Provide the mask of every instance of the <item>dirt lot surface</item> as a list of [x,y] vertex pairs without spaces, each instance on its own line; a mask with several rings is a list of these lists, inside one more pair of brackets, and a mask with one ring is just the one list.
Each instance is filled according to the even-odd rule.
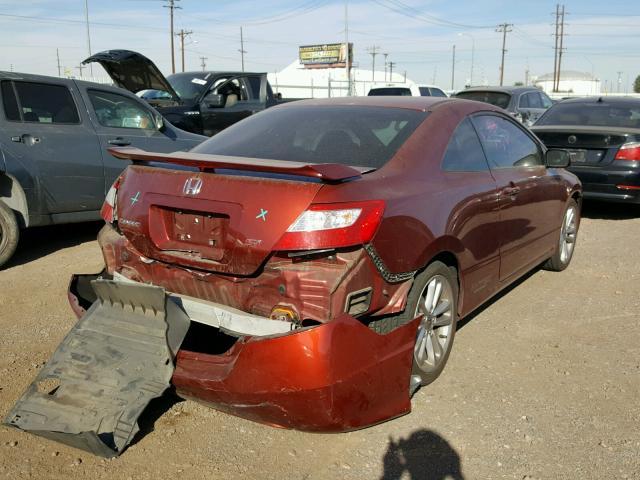
[[[485,479],[604,479],[640,477],[640,209],[604,205],[586,208],[572,265],[564,273],[535,272],[461,326],[447,367],[439,380],[415,394],[412,414],[356,433],[324,435],[274,429],[217,412],[190,401],[164,400],[154,403],[151,414],[143,419],[143,434],[119,459],[105,460],[38,437],[4,427],[0,428],[0,478],[153,479],[257,478],[262,479],[439,479],[446,478]],[[74,272],[97,272],[103,263],[95,239],[99,223],[79,226],[42,228],[26,232],[16,257],[0,276],[0,416],[4,416],[75,322],[66,300],[67,279]]]

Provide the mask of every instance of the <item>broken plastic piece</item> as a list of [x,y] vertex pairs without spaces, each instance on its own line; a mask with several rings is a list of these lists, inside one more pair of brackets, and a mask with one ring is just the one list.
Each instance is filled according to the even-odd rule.
[[105,457],[116,457],[128,446],[139,429],[137,421],[151,400],[160,396],[169,387],[174,368],[173,360],[189,327],[189,317],[173,302],[168,300],[163,288],[149,285],[133,284],[125,285],[106,280],[95,280],[92,284],[98,299],[72,329],[45,366],[4,420],[4,424],[26,431]]

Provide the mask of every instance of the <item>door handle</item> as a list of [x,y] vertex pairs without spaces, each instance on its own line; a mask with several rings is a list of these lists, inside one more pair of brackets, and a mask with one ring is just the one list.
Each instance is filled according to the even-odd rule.
[[11,141],[18,143],[23,143],[29,146],[31,146],[37,143],[40,143],[41,139],[39,137],[35,137],[29,134],[22,134],[24,135],[17,136],[13,136],[11,137]]
[[516,186],[511,186],[513,187],[507,187],[502,190],[502,194],[505,196],[509,196],[512,197],[516,196],[520,192],[520,188]]
[[107,143],[111,145],[118,146],[127,146],[131,145],[131,142],[124,139],[120,137],[113,139],[109,139]]

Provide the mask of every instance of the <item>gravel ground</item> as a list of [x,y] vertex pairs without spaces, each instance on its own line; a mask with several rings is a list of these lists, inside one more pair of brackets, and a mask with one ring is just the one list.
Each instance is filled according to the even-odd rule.
[[[411,414],[371,428],[346,434],[311,434],[275,429],[216,412],[193,402],[167,398],[155,402],[143,421],[143,435],[119,458],[108,461],[14,429],[0,428],[0,478],[151,479],[259,478],[264,479],[496,479],[640,479],[640,296],[640,208],[600,205],[586,208],[572,265],[563,273],[536,271],[460,326],[449,363],[440,379],[415,395]],[[72,272],[97,272],[103,263],[95,238],[100,224],[40,228],[25,232],[16,257],[0,275],[0,416],[4,416],[75,322],[66,300],[66,285]]]

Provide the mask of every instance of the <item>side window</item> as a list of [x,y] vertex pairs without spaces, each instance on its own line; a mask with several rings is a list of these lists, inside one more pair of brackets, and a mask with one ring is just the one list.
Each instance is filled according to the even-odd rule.
[[155,124],[151,113],[140,104],[132,99],[122,95],[104,91],[96,90],[89,90],[88,95],[95,111],[98,122],[103,126],[107,127],[155,130]]
[[465,119],[459,125],[454,132],[447,147],[442,164],[442,170],[452,172],[459,171],[469,172],[488,171],[488,165],[482,147],[475,130],[472,125],[469,119]]
[[438,97],[447,97],[447,95],[440,89],[431,87],[430,90],[431,96]]
[[519,101],[519,108],[530,108],[529,97],[530,94],[522,94]]
[[553,104],[551,100],[546,94],[542,93],[538,94],[540,95],[542,103],[543,108],[548,109],[546,108],[550,108]]
[[2,81],[0,86],[2,94],[2,104],[3,102],[5,116],[7,120],[17,121],[21,120],[18,106],[17,102],[12,85],[10,81]]
[[542,156],[537,144],[519,127],[506,119],[493,115],[481,115],[473,118],[473,121],[492,169],[520,167],[527,167],[543,165]]
[[80,123],[79,115],[70,91],[66,86],[27,82],[14,82],[20,103],[22,118],[24,122],[32,122],[54,124],[76,124]]
[[537,92],[528,93],[530,101],[529,99],[530,108],[539,108],[539,109],[543,108],[543,105],[540,96],[541,95]]

